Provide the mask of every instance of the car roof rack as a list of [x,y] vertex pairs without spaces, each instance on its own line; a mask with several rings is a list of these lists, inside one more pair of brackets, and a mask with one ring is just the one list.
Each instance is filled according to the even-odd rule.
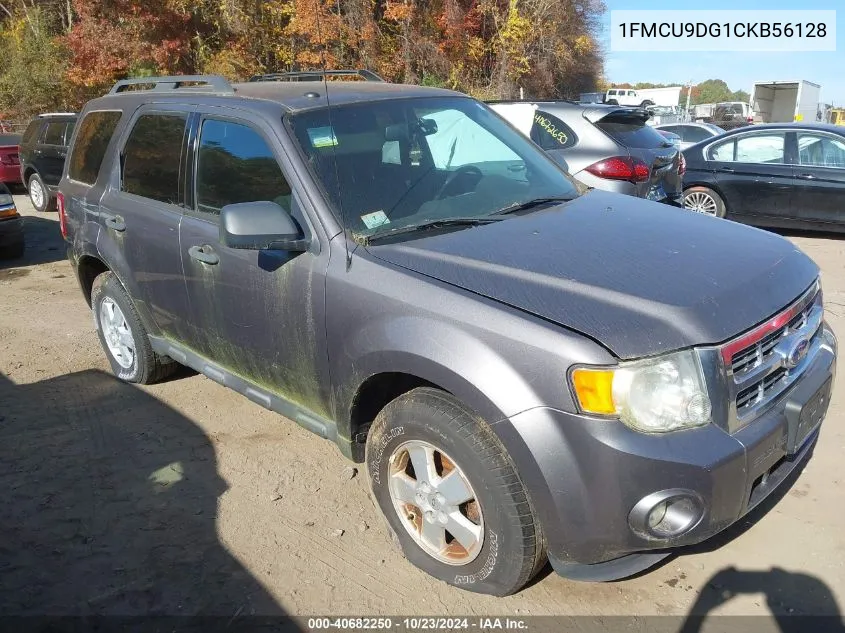
[[357,76],[362,78],[366,81],[381,82],[385,82],[382,78],[374,72],[364,69],[359,69],[355,70],[325,70],[297,71],[274,73],[253,76],[248,81],[253,82],[282,81],[323,81],[324,78],[333,77],[350,76]]
[[134,78],[117,81],[108,94],[115,94],[126,92],[128,87],[149,85],[154,87],[145,90],[132,90],[137,91],[166,92],[176,89],[190,89],[225,94],[234,94],[234,89],[224,77],[217,75],[182,75],[180,76],[165,76]]

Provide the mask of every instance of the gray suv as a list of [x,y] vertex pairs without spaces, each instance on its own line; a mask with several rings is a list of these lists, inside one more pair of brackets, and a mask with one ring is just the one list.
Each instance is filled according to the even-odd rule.
[[722,220],[578,185],[533,143],[480,102],[453,91],[376,82],[256,82],[231,85],[220,77],[173,77],[125,81],[84,106],[58,196],[62,233],[106,354],[118,378],[140,384],[162,379],[182,363],[336,443],[345,457],[365,464],[374,497],[408,560],[439,579],[472,591],[503,595],[519,590],[548,559],[559,574],[588,581],[621,578],[652,566],[676,548],[707,540],[745,515],[809,458],[827,408],[836,359],[836,339],[824,322],[818,267],[783,238]]

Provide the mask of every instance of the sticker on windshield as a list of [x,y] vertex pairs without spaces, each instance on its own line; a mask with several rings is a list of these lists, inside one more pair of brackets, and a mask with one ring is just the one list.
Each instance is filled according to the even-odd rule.
[[308,133],[313,147],[318,148],[334,146],[338,146],[338,142],[336,136],[332,127],[326,126],[327,127],[313,128],[309,128]]
[[383,210],[379,210],[368,214],[362,215],[361,218],[365,225],[369,229],[375,229],[385,224],[389,224],[390,222]]

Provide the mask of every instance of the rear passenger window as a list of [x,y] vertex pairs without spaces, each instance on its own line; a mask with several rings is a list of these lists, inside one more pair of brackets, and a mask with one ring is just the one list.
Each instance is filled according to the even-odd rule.
[[196,194],[198,210],[217,215],[224,206],[241,202],[272,201],[292,213],[291,190],[268,144],[258,132],[246,125],[228,121],[208,119],[203,122],[198,156]]
[[49,145],[58,145],[60,146],[64,144],[64,140],[65,130],[67,126],[67,122],[52,122],[47,125],[44,135],[43,143]]
[[530,136],[532,140],[545,150],[564,149],[571,147],[577,142],[577,138],[572,130],[558,118],[545,112],[538,110],[535,114]]
[[169,204],[178,204],[180,200],[180,168],[183,156],[183,143],[187,118],[186,113],[144,114],[138,118],[126,142],[122,158],[122,191]]
[[118,111],[95,111],[86,115],[80,124],[80,129],[69,158],[68,177],[74,180],[86,184],[95,184],[98,174],[111,138],[121,117],[122,113]]

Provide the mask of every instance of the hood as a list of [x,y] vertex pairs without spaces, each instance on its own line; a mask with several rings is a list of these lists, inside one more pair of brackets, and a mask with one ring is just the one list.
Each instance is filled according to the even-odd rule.
[[788,241],[774,234],[719,219],[632,197],[593,190],[571,202],[499,222],[401,242],[369,245],[368,251],[377,258],[515,307],[584,334],[600,342],[621,359],[632,359],[696,345],[715,344],[728,340],[769,317],[808,288],[818,275],[817,265]]

